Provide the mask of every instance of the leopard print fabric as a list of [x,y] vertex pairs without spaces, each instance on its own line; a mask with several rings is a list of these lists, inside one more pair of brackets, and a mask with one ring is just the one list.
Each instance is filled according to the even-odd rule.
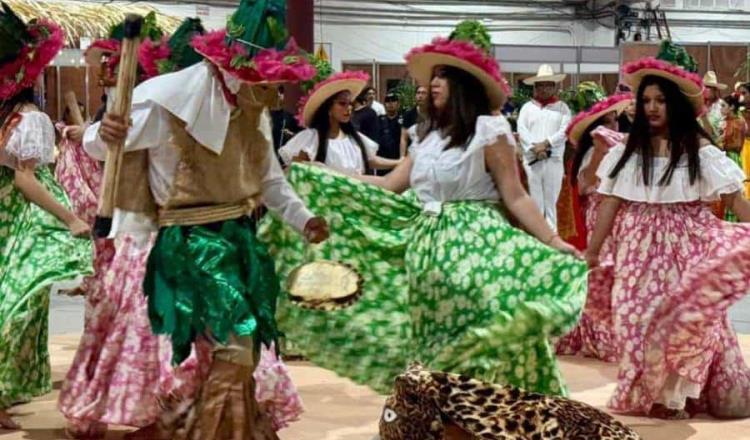
[[394,394],[387,399],[380,421],[380,440],[445,440],[447,424],[454,424],[467,433],[467,438],[482,440],[642,440],[637,433],[605,413],[591,406],[558,396],[548,396],[524,391],[517,388],[488,384],[463,376],[439,372],[431,372],[418,365],[414,365],[396,379]]

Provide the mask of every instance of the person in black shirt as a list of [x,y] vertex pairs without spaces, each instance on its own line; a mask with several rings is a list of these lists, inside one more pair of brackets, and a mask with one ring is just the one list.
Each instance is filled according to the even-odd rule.
[[408,132],[409,128],[417,124],[423,120],[426,113],[426,106],[428,95],[428,89],[424,86],[418,86],[415,96],[415,100],[416,106],[404,113],[403,118],[401,141],[401,154],[402,156],[406,155],[406,150],[410,143]]
[[281,85],[278,89],[278,100],[274,108],[270,111],[272,122],[272,133],[274,148],[278,156],[278,149],[282,146],[297,133],[302,130],[294,116],[283,108],[284,98],[284,89]]
[[622,112],[618,118],[618,131],[622,133],[629,133],[631,129],[633,121],[635,117],[635,100],[626,108],[626,110]]
[[379,123],[377,113],[372,108],[367,105],[367,96],[363,93],[356,97],[354,103],[354,111],[352,115],[352,123],[357,131],[378,143],[379,135]]
[[[379,146],[378,155],[382,157],[396,160],[402,158],[401,144],[401,140],[403,119],[399,113],[400,105],[399,99],[397,95],[393,93],[386,94],[385,101],[384,100],[386,114],[379,117],[379,122],[380,134],[378,140]],[[378,175],[385,175],[391,170],[378,170]]]

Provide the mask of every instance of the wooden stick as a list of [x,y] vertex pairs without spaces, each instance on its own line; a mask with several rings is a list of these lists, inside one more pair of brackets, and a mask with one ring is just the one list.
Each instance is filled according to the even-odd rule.
[[64,99],[71,118],[74,125],[82,126],[86,123],[81,113],[77,98],[75,92],[69,91],[64,94]]
[[[125,121],[129,121],[132,94],[136,81],[138,60],[137,62],[138,49],[140,42],[140,35],[143,19],[139,15],[129,14],[125,20],[124,31],[125,35],[121,47],[121,53],[115,99],[110,114],[123,117]],[[116,197],[118,193],[119,175],[124,148],[124,142],[119,142],[115,144],[110,144],[107,152],[100,198],[97,216],[94,227],[95,236],[102,238],[109,236],[112,225],[112,219],[116,203]]]

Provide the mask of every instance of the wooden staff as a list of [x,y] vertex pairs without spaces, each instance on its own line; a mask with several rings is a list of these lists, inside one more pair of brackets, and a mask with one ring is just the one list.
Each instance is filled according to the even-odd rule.
[[[119,66],[115,100],[110,114],[123,117],[125,121],[129,121],[132,98],[132,92],[136,82],[137,70],[138,63],[137,58],[140,41],[140,34],[143,21],[142,17],[134,14],[130,14],[125,18],[124,29],[124,37],[121,47],[121,58]],[[112,220],[118,192],[119,175],[124,149],[124,141],[108,145],[99,205],[94,227],[95,236],[102,238],[109,236],[112,225]]]
[[71,91],[65,92],[64,98],[66,105],[73,123],[73,125],[84,126],[85,121],[80,111],[80,109],[75,92]]

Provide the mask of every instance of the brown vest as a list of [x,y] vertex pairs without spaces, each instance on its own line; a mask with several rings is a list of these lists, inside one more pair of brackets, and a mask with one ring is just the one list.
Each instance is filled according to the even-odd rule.
[[[170,114],[170,127],[173,135],[168,146],[179,151],[179,159],[169,198],[165,206],[157,207],[148,184],[148,150],[129,152],[124,155],[121,167],[116,206],[124,210],[146,214],[158,222],[165,211],[172,211],[170,217],[184,209],[195,208],[202,210],[214,210],[229,206],[254,204],[260,197],[262,189],[262,180],[268,165],[270,140],[259,130],[259,122],[263,111],[276,97],[276,87],[243,85],[237,96],[238,105],[231,116],[222,153],[217,154],[197,142],[185,129],[185,123]],[[182,224],[178,222],[169,221],[173,224]]]

